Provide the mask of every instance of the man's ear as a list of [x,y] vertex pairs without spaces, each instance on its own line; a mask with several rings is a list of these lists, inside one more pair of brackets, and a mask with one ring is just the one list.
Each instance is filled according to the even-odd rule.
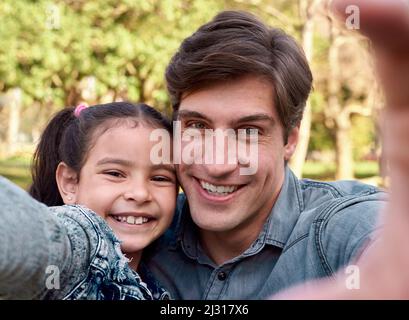
[[57,168],[56,173],[56,179],[59,191],[60,194],[63,200],[64,204],[75,204],[77,200],[78,178],[79,178],[76,172],[71,168],[63,162],[60,162]]
[[300,125],[298,125],[291,130],[288,136],[287,143],[284,147],[284,159],[288,162],[294,153],[298,143],[299,137],[299,133]]

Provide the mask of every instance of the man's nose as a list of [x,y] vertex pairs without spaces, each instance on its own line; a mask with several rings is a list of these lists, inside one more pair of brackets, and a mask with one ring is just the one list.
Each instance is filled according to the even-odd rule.
[[237,164],[231,164],[225,163],[227,164],[205,164],[203,165],[205,170],[206,175],[216,178],[222,178],[227,177],[232,174],[233,174],[236,169],[238,168]]
[[220,178],[227,176],[231,174],[239,168],[237,153],[236,141],[235,136],[232,136],[225,133],[224,141],[216,139],[213,142],[215,143],[209,148],[206,144],[204,149],[203,162],[202,162],[206,172],[210,176]]

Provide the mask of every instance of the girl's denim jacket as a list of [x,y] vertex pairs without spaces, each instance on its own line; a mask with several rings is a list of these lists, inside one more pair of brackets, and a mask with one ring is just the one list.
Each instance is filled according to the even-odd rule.
[[0,299],[50,299],[139,300],[170,299],[169,295],[153,277],[145,265],[141,264],[137,273],[129,267],[128,260],[120,251],[120,243],[103,219],[90,210],[80,206],[62,206],[49,208],[31,198],[27,193],[0,176]]

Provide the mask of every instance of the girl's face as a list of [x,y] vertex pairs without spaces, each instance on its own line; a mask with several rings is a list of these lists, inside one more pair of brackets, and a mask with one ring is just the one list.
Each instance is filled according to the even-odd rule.
[[99,134],[95,132],[97,137],[88,153],[85,164],[81,170],[79,180],[75,187],[74,202],[89,208],[97,213],[105,219],[116,235],[122,241],[121,248],[124,253],[135,253],[140,251],[157,238],[167,229],[172,220],[176,203],[177,189],[177,183],[174,166],[167,164],[154,165],[151,161],[150,156],[151,149],[156,143],[149,140],[150,133],[154,130],[138,120],[138,125],[127,123],[115,126]]

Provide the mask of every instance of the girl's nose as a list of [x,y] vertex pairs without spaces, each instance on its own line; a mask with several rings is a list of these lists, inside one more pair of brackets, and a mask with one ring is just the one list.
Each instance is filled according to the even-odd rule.
[[145,183],[138,182],[140,183],[135,183],[129,184],[128,188],[124,194],[124,198],[127,200],[132,200],[137,202],[138,203],[143,203],[151,200],[151,194],[149,188],[149,186]]

